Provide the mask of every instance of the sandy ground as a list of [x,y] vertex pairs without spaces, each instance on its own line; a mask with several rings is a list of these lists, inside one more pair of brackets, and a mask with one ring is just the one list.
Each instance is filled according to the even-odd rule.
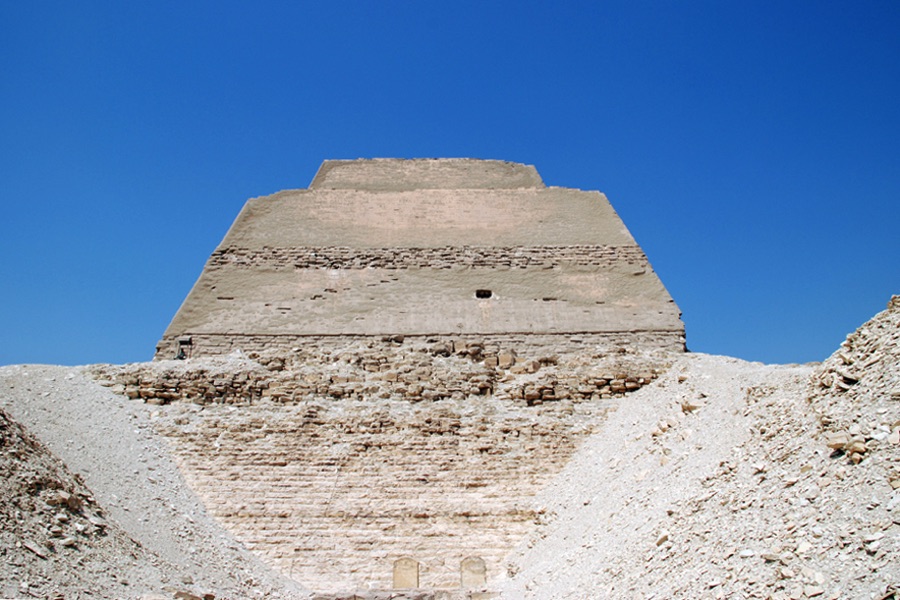
[[[664,377],[622,400],[616,413],[587,442],[536,502],[546,510],[546,522],[511,556],[504,597],[552,599],[625,598],[900,598],[900,306],[900,302],[861,327],[824,365],[772,366],[717,356],[686,354]],[[866,448],[858,457],[839,448],[834,436],[863,443]],[[832,373],[846,374],[839,386]]]

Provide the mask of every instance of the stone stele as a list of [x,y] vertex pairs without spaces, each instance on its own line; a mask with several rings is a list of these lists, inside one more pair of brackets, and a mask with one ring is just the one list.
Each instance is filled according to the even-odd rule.
[[158,344],[155,358],[164,360],[178,355],[203,356],[291,347],[313,338],[398,335],[436,337],[525,335],[554,336],[589,335],[593,344],[628,345],[664,350],[684,350],[684,329],[679,310],[641,250],[603,193],[546,186],[533,166],[494,160],[456,159],[325,160],[308,189],[286,191],[249,200],[212,256]]

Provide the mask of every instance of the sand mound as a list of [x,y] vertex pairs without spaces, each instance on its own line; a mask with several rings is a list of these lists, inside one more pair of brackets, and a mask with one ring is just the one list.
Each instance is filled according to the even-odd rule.
[[[147,405],[127,401],[92,380],[81,368],[20,365],[0,368],[0,407],[35,435],[20,435],[20,428],[10,422],[3,439],[17,440],[12,454],[3,449],[3,465],[21,476],[3,482],[3,508],[10,507],[13,529],[3,528],[3,550],[14,559],[0,573],[0,593],[9,597],[54,597],[54,593],[67,598],[202,598],[209,593],[218,598],[305,598],[303,591],[267,569],[209,517],[174,465],[164,441],[153,432]],[[69,520],[61,525],[55,517],[63,510],[58,506],[44,507],[61,490],[82,502],[81,512],[66,509]],[[91,519],[100,515],[108,523],[99,538]],[[43,553],[47,547],[46,560],[25,545],[26,540]],[[61,544],[66,536],[76,540],[72,547]],[[61,537],[49,529],[55,525],[62,529]]]
[[5,412],[0,408],[0,557],[5,567],[0,573],[0,595],[7,597],[31,596],[49,598],[94,595],[109,597],[126,597],[133,593],[128,582],[143,578],[137,570],[155,569],[157,561],[113,523],[109,523],[88,488],[65,465]]
[[818,369],[810,366],[768,366],[719,357],[688,354],[657,382],[624,399],[615,415],[587,442],[542,498],[549,519],[510,559],[506,598],[900,598],[900,492],[898,488],[900,407],[896,394],[900,365],[898,358],[898,298],[888,308],[850,336],[841,349]]

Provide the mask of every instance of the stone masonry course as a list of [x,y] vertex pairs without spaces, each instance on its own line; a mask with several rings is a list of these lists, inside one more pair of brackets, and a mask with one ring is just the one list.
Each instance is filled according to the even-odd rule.
[[[208,268],[231,266],[242,268],[349,269],[383,268],[388,269],[430,268],[437,269],[462,268],[554,268],[566,263],[584,266],[612,266],[616,264],[626,264],[641,268],[649,267],[649,263],[639,246],[603,246],[581,245],[574,246],[463,247],[413,248],[402,247],[384,248],[316,247],[264,248],[256,249],[229,247],[216,250],[207,263]],[[643,274],[636,270],[635,275]]]
[[667,353],[593,352],[577,339],[553,356],[481,339],[442,341],[388,336],[376,339],[333,339],[283,352],[277,349],[249,355],[96,367],[93,373],[121,394],[158,407],[158,429],[167,436],[186,478],[218,520],[270,565],[318,593],[337,595],[355,590],[388,590],[396,587],[391,572],[396,561],[409,558],[418,564],[418,587],[427,590],[460,590],[461,563],[469,559],[485,566],[484,590],[507,576],[505,556],[544,517],[530,501],[548,479],[560,471],[579,444],[615,407],[619,398],[652,382],[666,367]]

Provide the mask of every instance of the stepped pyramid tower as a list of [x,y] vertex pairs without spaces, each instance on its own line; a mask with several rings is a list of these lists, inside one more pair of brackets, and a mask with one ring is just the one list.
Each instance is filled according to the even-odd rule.
[[310,339],[337,336],[537,336],[548,343],[577,334],[604,348],[621,346],[679,350],[684,348],[684,329],[679,310],[606,197],[599,192],[546,186],[533,166],[494,160],[454,159],[325,160],[308,189],[286,191],[248,201],[206,266],[157,346],[156,359],[293,347]]
[[[351,597],[464,600],[492,597],[507,576],[506,556],[546,517],[536,498],[622,397],[653,381],[684,348],[684,330],[677,307],[603,194],[545,186],[534,167],[509,162],[465,159],[409,160],[325,161],[309,188],[249,200],[205,268],[158,345],[155,362],[124,366],[116,376],[128,396],[156,404],[184,402],[205,407],[161,412],[159,430],[168,437],[183,474],[213,516],[264,561],[328,600]],[[246,360],[217,358],[240,349]]]

